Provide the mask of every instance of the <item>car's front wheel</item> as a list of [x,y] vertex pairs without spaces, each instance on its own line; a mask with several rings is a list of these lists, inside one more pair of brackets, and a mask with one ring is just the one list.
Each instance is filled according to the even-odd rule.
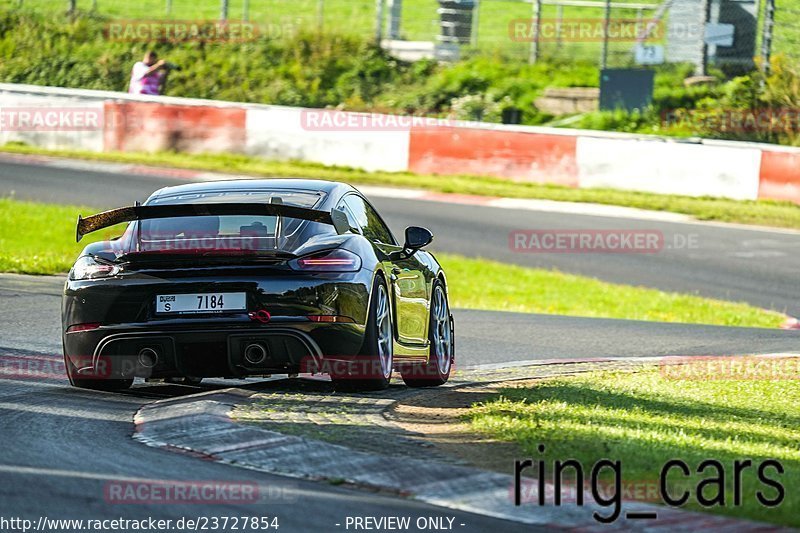
[[447,296],[443,284],[437,279],[433,287],[429,320],[429,332],[430,354],[427,362],[420,365],[405,365],[399,369],[404,382],[408,387],[429,387],[442,385],[448,381],[452,368],[454,357],[454,334]]
[[364,341],[360,355],[351,363],[349,371],[336,374],[331,376],[337,388],[345,388],[349,390],[384,390],[390,385],[393,366],[393,329],[391,308],[386,284],[382,277],[376,276],[373,286]]

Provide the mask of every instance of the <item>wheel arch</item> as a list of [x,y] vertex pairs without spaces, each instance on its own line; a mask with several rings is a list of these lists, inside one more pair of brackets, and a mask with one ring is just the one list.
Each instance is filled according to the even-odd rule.
[[376,279],[378,278],[382,279],[387,291],[388,299],[388,303],[392,320],[392,334],[395,341],[398,339],[397,326],[397,321],[398,319],[392,289],[390,285],[389,278],[386,273],[383,265],[379,263],[373,271],[372,273],[369,291],[367,301],[367,310],[366,314],[367,320],[364,325],[366,328],[373,299],[373,293]]
[[438,273],[437,273],[435,277],[435,281],[439,281],[441,283],[445,290],[446,295],[448,295],[448,285],[447,281],[446,276],[443,270],[440,269]]

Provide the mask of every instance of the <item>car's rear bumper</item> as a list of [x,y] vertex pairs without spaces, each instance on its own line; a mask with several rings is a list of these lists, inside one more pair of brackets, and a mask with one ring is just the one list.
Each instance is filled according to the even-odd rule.
[[[324,358],[356,356],[363,343],[364,327],[356,324],[321,324],[295,320],[261,325],[257,327],[214,324],[196,324],[191,327],[156,327],[152,324],[107,326],[87,331],[71,332],[64,335],[64,350],[78,372],[87,376],[118,379],[137,376],[154,378],[178,376],[211,377],[239,377],[279,373],[294,373],[312,371]],[[245,350],[253,344],[264,348],[263,361],[245,357]]]
[[[67,282],[62,303],[63,338],[65,353],[76,369],[103,374],[103,365],[112,367],[115,377],[127,377],[130,373],[146,377],[194,376],[198,377],[259,375],[302,371],[305,365],[324,356],[352,356],[358,354],[363,344],[371,274],[368,270],[339,274],[311,274],[263,269],[230,268],[193,271],[189,269],[150,274],[134,273],[107,279]],[[158,315],[155,306],[158,294],[226,293],[240,292],[246,294],[246,309],[216,314]],[[262,344],[267,354],[262,364],[242,364],[243,350],[250,343]],[[158,363],[149,368],[139,363],[139,355],[144,348],[156,352]],[[258,313],[267,313],[264,322],[258,319]],[[336,321],[313,321],[314,317]]]

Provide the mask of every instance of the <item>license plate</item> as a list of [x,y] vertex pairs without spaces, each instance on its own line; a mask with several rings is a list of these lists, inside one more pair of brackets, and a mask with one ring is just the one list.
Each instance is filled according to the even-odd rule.
[[201,294],[189,294],[157,295],[156,300],[156,313],[177,313],[182,314],[205,313],[216,313],[232,311],[242,311],[246,309],[246,293],[203,293]]

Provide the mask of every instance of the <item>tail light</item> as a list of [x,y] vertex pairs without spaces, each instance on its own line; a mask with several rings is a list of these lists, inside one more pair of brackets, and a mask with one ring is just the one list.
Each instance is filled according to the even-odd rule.
[[67,330],[67,334],[68,333],[87,331],[93,330],[98,328],[102,325],[99,323],[84,323],[80,324],[71,325]]
[[119,271],[119,267],[111,263],[104,261],[99,261],[92,256],[88,255],[79,258],[73,266],[69,274],[70,280],[80,280],[104,278],[116,275]]
[[304,257],[294,260],[290,264],[294,270],[324,272],[353,272],[358,271],[361,267],[361,260],[359,256],[349,251],[342,249],[337,249]]

